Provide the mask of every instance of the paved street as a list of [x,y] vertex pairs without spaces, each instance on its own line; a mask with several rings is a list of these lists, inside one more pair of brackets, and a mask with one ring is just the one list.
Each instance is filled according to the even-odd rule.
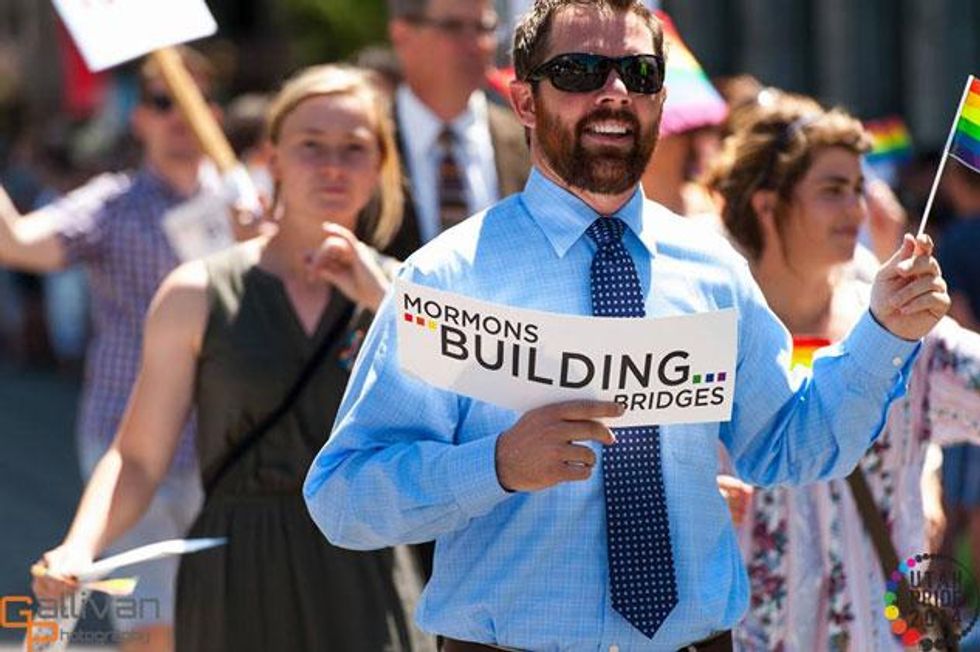
[[[81,485],[76,459],[73,432],[74,413],[79,391],[79,382],[50,372],[17,370],[0,357],[0,522],[0,596],[29,595],[28,569],[39,553],[57,543],[67,528],[79,496]],[[14,649],[23,632],[0,629],[0,652]],[[100,629],[99,624],[86,623],[86,629]]]

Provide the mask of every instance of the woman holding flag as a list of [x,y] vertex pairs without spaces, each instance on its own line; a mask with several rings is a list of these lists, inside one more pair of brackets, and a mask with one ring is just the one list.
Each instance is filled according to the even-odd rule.
[[[735,635],[742,650],[900,650],[915,638],[914,627],[886,609],[886,579],[879,556],[889,546],[902,559],[928,550],[921,482],[928,444],[980,440],[980,337],[946,319],[923,341],[906,396],[893,404],[883,430],[860,464],[861,479],[839,480],[804,487],[756,490],[741,535],[752,587],[751,609]],[[867,210],[861,159],[869,144],[859,121],[838,109],[827,111],[810,99],[780,94],[728,139],[709,181],[724,200],[723,219],[733,239],[741,247],[768,302],[795,337],[794,362],[809,365],[816,347],[841,341],[869,305],[869,288],[847,271]],[[880,529],[890,541],[871,540],[867,532],[877,529],[861,511],[866,503],[885,520]],[[871,495],[856,499],[860,480]],[[914,246],[907,235],[903,247]]]
[[364,327],[388,286],[376,253],[359,239],[381,248],[397,230],[401,215],[401,175],[392,129],[384,102],[365,73],[344,66],[319,66],[303,71],[285,84],[269,110],[268,131],[273,150],[270,167],[275,182],[274,213],[280,226],[274,235],[245,242],[210,258],[180,267],[165,280],[148,313],[140,374],[116,440],[96,468],[65,541],[42,558],[47,572],[34,582],[37,596],[53,598],[77,587],[73,576],[134,522],[144,510],[170,463],[184,418],[194,408],[198,417],[197,449],[207,499],[190,537],[227,537],[227,546],[183,558],[178,583],[176,642],[180,652],[295,650],[411,650],[408,618],[394,580],[395,563],[392,551],[352,552],[330,546],[310,520],[300,490],[307,468],[326,438]]

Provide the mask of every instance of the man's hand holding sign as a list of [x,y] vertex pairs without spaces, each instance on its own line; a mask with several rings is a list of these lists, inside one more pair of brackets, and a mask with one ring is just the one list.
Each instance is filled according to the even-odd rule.
[[591,475],[598,458],[595,451],[577,442],[593,441],[603,445],[614,445],[615,437],[610,429],[599,420],[621,417],[625,410],[621,403],[581,400],[554,404],[530,410],[521,417],[517,424],[503,433],[497,440],[496,453],[496,470],[501,486],[508,491],[538,491],[562,482],[587,480]]

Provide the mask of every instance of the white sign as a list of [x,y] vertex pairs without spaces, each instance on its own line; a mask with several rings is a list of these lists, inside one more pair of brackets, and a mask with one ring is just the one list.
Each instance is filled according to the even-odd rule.
[[563,315],[491,304],[397,279],[395,286],[399,359],[402,370],[434,386],[522,412],[556,402],[578,399],[615,400],[627,408],[624,416],[609,423],[618,426],[730,421],[734,388],[737,340],[737,314],[734,309],[657,319],[632,319]]
[[230,211],[226,199],[217,193],[204,190],[191,199],[173,208],[165,214],[162,220],[162,227],[174,251],[180,260],[185,262],[199,259],[226,248],[234,244],[235,240],[230,221]]
[[55,7],[70,33],[90,70],[98,71],[144,55],[154,50],[205,37],[215,33],[217,25],[204,0],[53,0]]

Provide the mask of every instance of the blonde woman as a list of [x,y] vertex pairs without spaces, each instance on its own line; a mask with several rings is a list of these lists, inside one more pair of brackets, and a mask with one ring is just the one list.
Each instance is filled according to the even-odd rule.
[[[861,158],[869,142],[859,121],[840,110],[826,111],[811,99],[779,94],[768,106],[760,107],[728,140],[709,181],[724,199],[723,219],[730,235],[745,254],[768,303],[796,339],[795,358],[804,355],[807,342],[839,343],[868,308],[870,286],[856,279],[850,266],[867,209]],[[735,633],[738,649],[765,651],[902,650],[903,644],[884,615],[886,583],[878,557],[846,481],[842,479],[800,487],[756,490],[740,535],[752,586],[751,608]],[[945,319],[925,339],[914,365],[906,395],[892,404],[882,431],[859,464],[900,559],[926,551],[926,519],[922,494],[922,478],[929,444],[980,439],[980,337]],[[946,287],[940,279],[931,291],[942,292]],[[908,291],[929,291],[912,283]]]
[[[402,213],[399,164],[385,105],[364,73],[349,67],[321,66],[305,70],[288,82],[273,102],[268,116],[277,233],[244,243],[204,261],[186,264],[166,278],[148,313],[141,370],[126,415],[112,446],[97,466],[64,543],[44,555],[48,575],[34,582],[37,595],[51,598],[75,587],[72,572],[89,561],[138,519],[165,474],[186,415],[195,408],[199,424],[197,447],[207,500],[190,536],[227,536],[227,546],[183,559],[178,581],[176,644],[181,651],[355,650],[410,649],[407,618],[392,578],[395,563],[390,550],[359,554],[328,545],[309,518],[300,491],[305,472],[327,436],[366,317],[376,308],[387,284],[373,251],[358,238],[382,248],[397,228]],[[285,398],[320,345],[324,353],[290,406],[281,410]]]

